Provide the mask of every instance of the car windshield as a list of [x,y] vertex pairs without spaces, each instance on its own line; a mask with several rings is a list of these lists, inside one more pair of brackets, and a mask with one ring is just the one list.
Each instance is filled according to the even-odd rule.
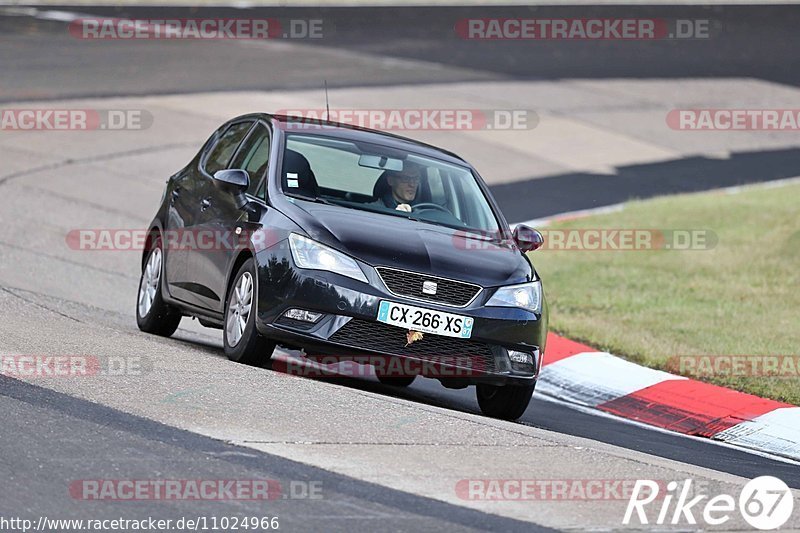
[[288,196],[411,219],[461,229],[492,233],[497,232],[499,228],[497,220],[473,173],[467,168],[382,145],[351,141],[304,133],[287,135],[281,179],[282,189]]

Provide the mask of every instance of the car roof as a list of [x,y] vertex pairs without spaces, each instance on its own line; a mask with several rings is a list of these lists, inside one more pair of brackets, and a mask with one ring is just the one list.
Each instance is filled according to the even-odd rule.
[[[235,118],[230,122],[247,118],[258,118],[272,122],[274,126],[284,131],[293,131],[292,125],[300,126],[295,131],[311,134],[323,134],[328,137],[357,142],[363,142],[383,145],[388,147],[438,159],[451,163],[472,168],[470,164],[456,154],[438,147],[397,135],[381,131],[338,122],[268,113],[255,113]],[[325,128],[314,131],[315,126],[321,126]],[[302,125],[308,129],[303,130]]]

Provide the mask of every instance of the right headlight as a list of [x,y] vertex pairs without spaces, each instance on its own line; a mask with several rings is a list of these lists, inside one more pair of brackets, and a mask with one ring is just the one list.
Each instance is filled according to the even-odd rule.
[[503,287],[499,288],[486,304],[486,306],[505,307],[512,307],[524,309],[536,313],[541,313],[542,299],[542,291],[541,280],[537,281]]
[[369,282],[356,261],[341,252],[296,233],[292,233],[289,237],[290,248],[294,262],[298,267],[302,268],[329,271],[367,283]]

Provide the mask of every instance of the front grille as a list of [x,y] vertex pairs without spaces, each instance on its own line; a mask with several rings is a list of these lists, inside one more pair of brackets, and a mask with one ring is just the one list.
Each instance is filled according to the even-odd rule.
[[393,355],[413,357],[424,361],[448,363],[452,364],[458,360],[458,365],[480,372],[493,372],[495,368],[495,360],[490,346],[485,343],[430,334],[425,333],[423,338],[406,347],[406,330],[386,324],[357,319],[352,319],[330,337],[329,341],[355,348]]
[[[391,292],[397,295],[459,307],[467,305],[478,293],[482,289],[478,285],[421,274],[383,267],[378,267],[377,270],[384,283]],[[423,293],[423,284],[426,280],[437,284],[436,294],[432,295]]]

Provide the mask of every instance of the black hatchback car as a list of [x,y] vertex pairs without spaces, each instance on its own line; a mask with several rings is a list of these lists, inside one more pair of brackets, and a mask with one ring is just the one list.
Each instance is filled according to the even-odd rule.
[[216,130],[190,164],[170,178],[145,244],[136,313],[141,331],[167,336],[174,333],[183,315],[197,317],[203,325],[223,329],[224,351],[232,361],[268,367],[276,344],[302,349],[310,358],[329,353],[373,365],[377,377],[387,385],[408,386],[418,374],[437,378],[450,389],[476,385],[479,408],[489,416],[515,420],[527,409],[546,350],[547,310],[540,279],[525,253],[541,246],[541,234],[522,225],[512,231],[476,170],[453,153],[391,134],[335,123],[264,114],[236,117]]

